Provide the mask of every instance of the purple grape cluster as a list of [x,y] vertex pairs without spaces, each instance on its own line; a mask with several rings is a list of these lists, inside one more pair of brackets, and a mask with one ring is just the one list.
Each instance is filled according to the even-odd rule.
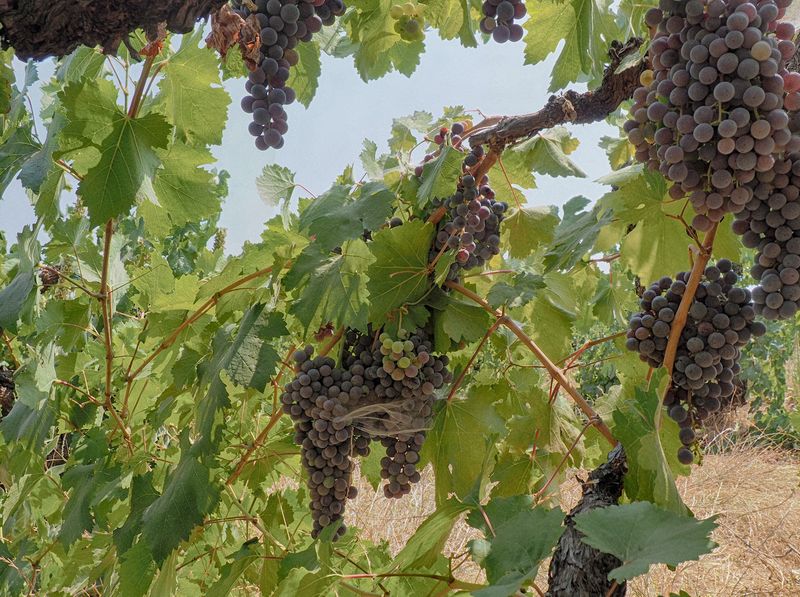
[[641,86],[635,92],[631,115],[624,128],[635,147],[637,160],[662,173],[674,183],[669,192],[676,199],[688,196],[697,214],[693,222],[695,228],[704,232],[728,213],[739,213],[753,196],[749,184],[760,173],[769,171],[784,154],[800,149],[800,139],[790,132],[788,113],[784,110],[785,82],[796,85],[785,68],[796,49],[792,40],[793,26],[778,21],[792,0],[691,0],[687,1],[661,0],[660,7],[646,12],[646,22],[655,32],[649,50],[652,71],[645,71]]
[[[694,457],[687,447],[694,441],[693,425],[700,424],[709,414],[717,412],[728,402],[734,400],[735,379],[741,369],[738,363],[741,348],[753,337],[762,336],[767,328],[755,319],[756,314],[750,290],[736,286],[738,276],[729,260],[721,259],[716,264],[706,268],[703,279],[697,289],[677,346],[670,389],[667,399],[670,417],[691,431],[681,431],[681,439],[684,445],[678,456],[683,463],[690,463]],[[626,343],[628,349],[639,353],[640,359],[655,368],[663,366],[667,346],[676,314],[689,280],[690,272],[680,272],[674,281],[668,277],[660,279],[643,292],[640,302],[642,311],[631,316]]]
[[[242,110],[254,117],[247,130],[255,137],[255,145],[260,150],[283,147],[285,134],[288,130],[286,106],[294,102],[296,95],[294,90],[286,85],[292,67],[298,63],[299,55],[295,49],[298,43],[310,41],[314,33],[320,31],[323,25],[333,25],[337,16],[344,14],[345,6],[342,0],[256,0],[248,5],[242,5],[237,11],[244,18],[255,18],[260,26],[261,57],[256,69],[251,72],[245,85],[248,94],[241,101]],[[254,11],[247,7],[254,5]]]
[[752,291],[756,314],[770,320],[791,318],[796,314],[800,305],[800,155],[793,155],[784,159],[777,160],[773,169],[759,174],[751,184],[752,198],[737,215],[732,227],[735,233],[741,235],[744,246],[758,250],[751,273],[759,283]]
[[[356,488],[352,486],[353,456],[369,455],[371,440],[381,440],[387,455],[381,460],[385,497],[400,497],[410,492],[411,484],[420,480],[416,465],[431,419],[436,390],[452,380],[447,357],[432,355],[432,344],[423,330],[416,330],[403,341],[403,354],[392,363],[413,354],[415,365],[408,364],[405,368],[392,367],[383,361],[395,353],[384,354],[384,344],[376,340],[373,334],[349,330],[345,336],[340,368],[330,357],[313,357],[311,346],[295,352],[296,375],[285,387],[280,399],[283,410],[295,421],[295,441],[301,448],[302,461],[308,473],[314,536],[343,517],[346,501],[356,496]],[[347,531],[342,523],[336,531],[336,539]]]
[[516,42],[521,40],[524,34],[524,29],[514,20],[520,20],[528,13],[524,0],[485,0],[482,5],[482,12],[484,16],[481,20],[479,26],[481,31],[486,34],[490,34],[497,43],[504,43],[508,41]]
[[[393,341],[404,343],[402,354],[388,346],[387,338],[376,340],[372,334],[361,334],[353,330],[346,335],[342,364],[372,389],[361,398],[359,411],[371,412],[359,429],[366,436],[381,441],[386,450],[386,456],[381,459],[381,477],[387,481],[383,491],[387,498],[398,498],[410,492],[412,484],[419,481],[420,477],[416,467],[427,430],[430,424],[436,391],[452,380],[452,375],[447,368],[448,356],[432,354],[432,343],[424,330],[418,329],[409,334],[399,329],[398,334],[406,339]],[[398,367],[396,363],[408,355],[413,355],[406,367]]]
[[430,259],[434,260],[442,250],[455,250],[455,261],[450,267],[447,280],[458,280],[460,270],[481,267],[494,256],[500,253],[500,227],[508,207],[507,203],[495,200],[495,194],[489,185],[488,175],[484,175],[479,182],[470,172],[480,161],[484,154],[483,146],[476,146],[466,155],[462,164],[462,174],[455,193],[446,199],[433,201],[434,209],[443,206],[447,208],[447,215],[440,223],[430,254]]
[[[313,348],[308,348],[294,352],[293,358],[297,366],[295,378],[287,384],[281,397],[284,412],[290,415],[295,422],[295,441],[301,448],[302,461],[309,475],[307,484],[311,494],[310,506],[313,520],[312,536],[316,537],[327,526],[341,519],[344,512],[346,500],[356,497],[356,489],[351,483],[353,464],[351,454],[363,455],[368,453],[368,442],[362,438],[354,438],[352,426],[342,419],[346,414],[350,394],[341,390],[343,371],[335,366],[335,361],[327,357],[312,358]],[[336,538],[347,532],[343,522],[336,531]]]

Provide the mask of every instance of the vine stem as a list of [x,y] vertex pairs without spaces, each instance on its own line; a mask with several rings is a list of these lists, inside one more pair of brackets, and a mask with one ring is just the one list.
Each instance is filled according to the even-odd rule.
[[[231,474],[226,481],[226,485],[231,485],[241,474],[253,453],[262,446],[272,429],[278,422],[282,414],[277,399],[273,399],[273,413],[264,428],[240,458]],[[274,396],[276,398],[279,391],[279,387],[280,381],[284,373],[288,369],[287,363],[289,363],[297,346],[293,344],[289,349],[283,361],[280,370],[272,381]]]
[[20,364],[16,356],[12,344],[5,331],[3,330],[0,334],[5,345],[7,349],[13,366],[15,370],[20,368]]
[[[716,233],[719,225],[715,223],[705,236],[702,246],[693,264],[688,282],[672,324],[667,345],[665,351],[664,366],[671,379],[673,371],[679,340],[687,321],[688,314],[704,271],[711,256]],[[657,433],[661,430],[662,415],[665,394],[669,389],[669,383],[664,394],[660,397],[659,404],[655,417],[655,428]]]
[[475,293],[454,282],[450,281],[444,285],[477,303],[496,318],[515,335],[524,344],[528,347],[547,370],[551,377],[569,394],[580,410],[584,413],[603,436],[614,446],[618,443],[608,427],[602,419],[571,383],[560,368],[554,364],[536,343],[511,319],[501,312],[492,308],[486,301]]
[[597,339],[591,340],[586,342],[577,350],[563,359],[562,359],[561,363],[567,363],[568,368],[587,350],[590,348],[626,335],[626,332],[620,332]]
[[158,53],[154,52],[147,55],[144,62],[141,74],[137,83],[128,112],[128,118],[135,118],[138,114],[144,94],[145,89],[148,81],[149,74]]

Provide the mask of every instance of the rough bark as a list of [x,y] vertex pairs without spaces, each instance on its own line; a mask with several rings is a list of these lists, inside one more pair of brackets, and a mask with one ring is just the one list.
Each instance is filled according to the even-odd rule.
[[622,44],[615,41],[609,52],[610,62],[606,69],[600,86],[595,90],[582,93],[569,90],[562,94],[551,96],[544,107],[536,112],[528,114],[498,118],[493,126],[478,131],[471,135],[471,144],[485,144],[497,151],[516,141],[527,138],[543,130],[566,123],[581,124],[603,120],[617,109],[621,103],[632,96],[634,91],[639,85],[639,78],[646,65],[643,59],[616,73],[624,60],[641,46],[644,41],[638,38],[633,38]]
[[16,399],[15,386],[13,379],[13,371],[4,367],[0,367],[0,418],[8,415],[12,408]]
[[[627,468],[625,453],[619,444],[610,453],[607,461],[591,472],[587,481],[583,483],[582,498],[576,507],[572,509],[565,519],[566,529],[552,558],[549,569],[549,585],[546,597],[606,597],[613,584],[608,579],[608,573],[623,563],[613,555],[603,553],[587,545],[581,541],[582,534],[574,528],[573,516],[585,511],[617,504],[623,490],[623,481]],[[624,584],[615,588],[611,596],[616,597],[623,597],[627,592]]]
[[192,30],[197,20],[204,18],[225,4],[227,0],[130,0],[126,1],[106,0],[0,0],[0,40],[4,48],[13,47],[19,58],[40,60],[52,56],[65,56],[80,45],[101,46],[106,52],[113,53],[132,31],[140,28],[153,32],[160,23],[165,23],[168,30],[177,33],[186,33]]

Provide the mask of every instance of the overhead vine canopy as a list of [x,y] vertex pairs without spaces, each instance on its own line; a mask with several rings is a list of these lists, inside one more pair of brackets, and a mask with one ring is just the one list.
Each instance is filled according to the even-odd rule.
[[[679,565],[711,551],[714,519],[696,520],[681,499],[675,479],[702,462],[702,430],[707,419],[748,402],[742,352],[760,341],[770,321],[793,319],[800,303],[800,75],[794,72],[794,28],[783,20],[787,0],[615,3],[592,0],[494,1],[280,0],[129,2],[0,2],[0,191],[19,183],[32,203],[35,219],[14,239],[0,234],[0,506],[0,590],[12,594],[91,594],[440,595],[513,596],[523,590],[552,595],[619,595],[653,564]],[[554,95],[527,114],[484,117],[458,106],[396,118],[383,145],[367,139],[359,156],[325,191],[315,195],[279,162],[292,118],[302,118],[319,85],[323,54],[351,61],[364,81],[415,71],[433,35],[469,46],[504,42],[535,66],[556,52],[548,87]],[[212,166],[231,113],[248,113],[253,155],[274,160],[253,173],[260,196],[279,213],[264,224],[261,237],[231,256],[218,223],[230,175]],[[610,169],[602,197],[560,197],[561,208],[526,205],[537,176],[585,178],[575,158],[578,125],[604,120],[619,132],[600,143]],[[356,509],[365,490],[398,501],[427,480],[436,505],[399,550],[364,539]],[[563,512],[556,491],[568,467],[592,469],[577,507]],[[446,544],[455,524],[467,525],[475,539],[454,554]],[[40,82],[36,61],[53,57],[56,72]],[[242,79],[235,109],[222,81]],[[34,87],[44,98],[37,110],[30,98]],[[470,84],[452,100],[468,103]],[[480,574],[461,573],[469,559]]]

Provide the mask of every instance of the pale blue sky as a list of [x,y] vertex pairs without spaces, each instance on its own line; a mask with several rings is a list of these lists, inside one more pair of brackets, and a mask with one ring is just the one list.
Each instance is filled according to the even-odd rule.
[[[546,90],[554,57],[536,66],[523,66],[523,42],[502,44],[490,43],[467,49],[454,41],[444,42],[430,32],[426,40],[427,49],[417,70],[410,78],[394,73],[369,83],[362,82],[352,64],[352,58],[339,59],[323,56],[323,68],[316,96],[308,110],[296,103],[288,108],[290,129],[282,150],[257,151],[246,129],[250,118],[238,108],[243,92],[243,80],[227,81],[226,86],[232,97],[223,144],[213,150],[219,161],[217,166],[230,172],[230,194],[224,206],[220,225],[228,229],[228,250],[235,252],[245,240],[258,240],[264,222],[274,214],[274,210],[263,203],[256,192],[255,180],[265,165],[276,162],[296,172],[296,180],[315,193],[323,192],[348,164],[353,163],[360,174],[358,158],[364,138],[376,141],[380,150],[385,150],[392,119],[420,110],[431,111],[436,117],[444,106],[461,105],[468,109],[478,108],[488,115],[526,113],[540,108],[550,95]],[[595,200],[609,189],[592,181],[609,172],[605,152],[596,145],[602,135],[617,135],[615,129],[603,123],[570,127],[582,144],[571,158],[588,174],[586,179],[537,177],[539,188],[529,193],[527,198],[530,205],[559,205],[579,193]],[[33,214],[22,187],[15,181],[0,200],[0,228],[13,235],[33,220]],[[49,78],[53,68],[42,64],[39,74]]]

